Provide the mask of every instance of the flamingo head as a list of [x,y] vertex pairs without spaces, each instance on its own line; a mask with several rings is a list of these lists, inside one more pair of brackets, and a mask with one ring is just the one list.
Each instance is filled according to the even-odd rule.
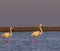
[[41,28],[43,25],[44,24],[40,24]]
[[13,30],[13,27],[10,27],[11,30]]

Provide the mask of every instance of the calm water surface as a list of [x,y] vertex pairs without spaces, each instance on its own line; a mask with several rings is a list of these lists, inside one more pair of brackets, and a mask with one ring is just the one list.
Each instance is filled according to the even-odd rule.
[[[0,51],[60,51],[60,32],[44,32],[44,34],[43,35],[38,37],[39,38],[39,42],[37,42],[33,44],[32,43],[33,37],[30,36],[32,32],[15,32],[14,34],[13,32],[13,37],[8,39],[9,41],[9,43],[7,44],[3,42],[1,36],[0,37]],[[0,31],[0,36],[2,34]]]

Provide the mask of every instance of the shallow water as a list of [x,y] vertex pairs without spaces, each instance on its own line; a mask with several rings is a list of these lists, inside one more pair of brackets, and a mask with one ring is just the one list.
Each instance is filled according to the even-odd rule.
[[[33,44],[32,43],[33,37],[30,36],[32,32],[15,32],[14,34],[13,32],[13,37],[8,39],[9,41],[9,43],[8,44],[4,43],[1,37],[0,38],[0,51],[60,51],[60,32],[43,32],[45,33],[37,38],[39,38],[39,42],[37,42]],[[0,35],[2,34],[1,32]]]

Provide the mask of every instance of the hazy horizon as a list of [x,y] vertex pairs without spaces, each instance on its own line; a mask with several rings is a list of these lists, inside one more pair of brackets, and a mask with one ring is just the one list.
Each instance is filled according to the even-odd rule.
[[60,22],[59,24],[60,18],[60,0],[0,0],[0,26],[12,26],[10,25],[17,26],[37,26],[41,23],[47,26],[60,26]]

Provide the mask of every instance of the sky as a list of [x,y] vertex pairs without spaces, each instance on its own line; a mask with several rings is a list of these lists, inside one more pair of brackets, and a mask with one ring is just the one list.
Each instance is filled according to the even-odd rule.
[[41,23],[46,26],[60,26],[60,0],[0,0],[0,27],[3,26],[37,26]]

